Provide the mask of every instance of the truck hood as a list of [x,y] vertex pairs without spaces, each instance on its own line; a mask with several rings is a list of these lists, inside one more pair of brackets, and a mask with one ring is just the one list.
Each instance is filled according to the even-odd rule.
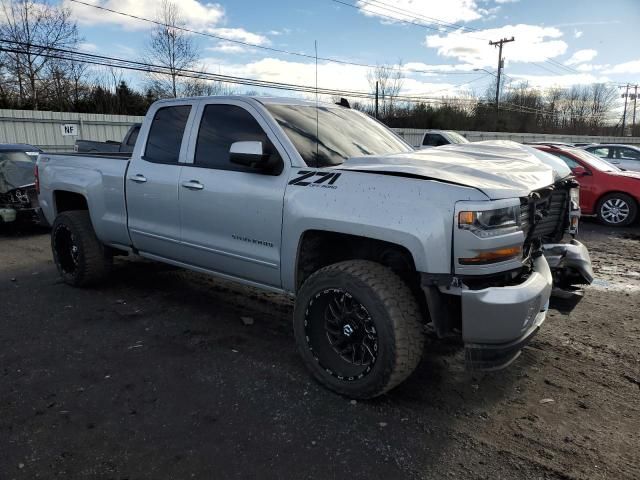
[[449,145],[426,150],[381,156],[372,156],[352,157],[336,168],[345,170],[423,178],[476,188],[492,199],[524,197],[535,190],[549,186],[564,177],[562,173],[545,164],[526,148],[499,148],[495,145],[482,145],[470,144]]

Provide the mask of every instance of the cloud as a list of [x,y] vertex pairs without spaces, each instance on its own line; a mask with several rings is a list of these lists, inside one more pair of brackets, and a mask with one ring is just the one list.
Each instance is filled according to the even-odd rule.
[[356,5],[365,16],[372,17],[378,17],[388,22],[407,20],[424,23],[453,22],[467,22],[480,19],[486,11],[478,6],[475,0],[445,0],[434,2],[407,0],[395,0],[392,5],[380,2],[374,3],[367,0],[357,0]]
[[[67,0],[63,0],[63,5],[71,9],[74,16],[80,24],[85,25],[112,24],[119,25],[131,30],[141,30],[153,27],[151,23],[138,20]],[[200,30],[213,27],[223,21],[225,13],[221,5],[213,3],[201,3],[197,0],[180,0],[179,4],[180,12],[188,28]],[[88,3],[145,18],[154,19],[161,3],[156,0],[82,0]]]
[[574,34],[573,32],[574,38],[578,39],[582,37],[583,35],[583,31],[579,31],[581,30],[574,29]]
[[496,64],[497,54],[496,49],[488,44],[490,39],[495,40],[502,38],[514,36],[515,42],[506,44],[503,51],[503,56],[510,62],[539,62],[565,53],[568,45],[560,38],[563,34],[560,30],[554,27],[543,27],[535,25],[518,24],[471,32],[458,31],[449,33],[443,36],[437,35],[427,35],[424,44],[428,47],[437,49],[437,53],[441,56],[454,58],[477,67],[485,67]]
[[582,49],[584,50],[579,50],[574,53],[565,63],[567,65],[574,65],[591,61],[592,59],[596,57],[598,53],[597,50],[591,49]]
[[[315,86],[315,63],[290,61],[273,58],[264,58],[259,60],[245,64],[236,63],[220,64],[219,59],[205,59],[203,64],[209,67],[209,71],[214,71],[220,74],[247,78],[309,86]],[[320,62],[318,66],[318,86],[322,88],[368,92],[372,91],[367,79],[367,69],[359,66],[338,64],[327,62]],[[412,77],[408,77],[403,80],[402,94],[423,94],[437,97],[459,95],[468,89],[467,84],[457,88],[455,83],[445,82],[428,82]],[[292,92],[283,91],[281,95],[292,95]],[[460,82],[469,80],[465,78]]]
[[93,53],[98,51],[98,48],[96,44],[88,42],[83,42],[79,44],[78,44],[77,48],[82,51],[85,52]]
[[258,45],[265,45],[269,43],[269,39],[263,35],[250,32],[242,28],[230,28],[222,27],[220,28],[211,28],[206,30],[207,33],[218,35],[227,39],[235,40]]
[[609,69],[605,71],[605,73],[612,74],[640,74],[640,60],[636,60],[630,61],[615,65]]
[[555,75],[531,75],[509,74],[509,76],[515,79],[525,81],[533,87],[543,88],[556,87],[569,87],[573,85],[586,85],[596,83],[605,83],[611,80],[605,76],[598,76],[588,73],[577,73],[579,74]]

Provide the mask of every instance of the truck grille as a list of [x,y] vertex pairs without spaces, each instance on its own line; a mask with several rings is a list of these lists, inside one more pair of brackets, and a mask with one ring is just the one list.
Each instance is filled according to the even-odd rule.
[[543,243],[560,241],[568,225],[569,190],[562,187],[552,187],[536,191],[521,200],[521,224],[526,237],[525,246],[529,246],[533,241],[538,240]]

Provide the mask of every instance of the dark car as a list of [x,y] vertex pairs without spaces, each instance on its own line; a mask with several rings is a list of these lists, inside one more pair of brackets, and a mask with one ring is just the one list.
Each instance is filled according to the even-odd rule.
[[10,223],[21,220],[37,223],[42,221],[36,192],[35,183],[34,169],[38,154],[43,151],[37,147],[26,144],[0,144],[0,223]]
[[88,140],[76,140],[74,150],[79,153],[132,153],[140,130],[141,124],[139,123],[134,123],[129,129],[121,142],[111,140],[104,142]]

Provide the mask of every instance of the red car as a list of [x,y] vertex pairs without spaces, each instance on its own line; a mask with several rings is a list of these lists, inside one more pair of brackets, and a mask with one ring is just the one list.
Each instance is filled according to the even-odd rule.
[[586,215],[596,215],[603,224],[611,226],[627,226],[634,222],[637,216],[640,200],[640,172],[625,171],[583,150],[575,148],[560,146],[541,145],[534,147],[540,150],[554,155],[564,161],[572,171],[580,185],[580,205],[582,213]]

